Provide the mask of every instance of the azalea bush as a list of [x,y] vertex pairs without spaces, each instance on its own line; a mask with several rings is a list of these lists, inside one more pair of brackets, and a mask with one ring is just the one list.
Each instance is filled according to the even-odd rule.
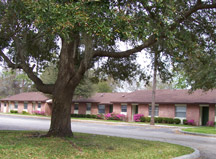
[[126,121],[126,115],[122,114],[108,113],[109,114],[105,114],[105,116],[104,116],[106,120],[117,120]]
[[208,121],[206,125],[206,126],[213,127],[215,126],[215,123],[212,121]]
[[141,117],[145,116],[142,114],[135,114],[133,119],[134,119],[135,122],[140,122],[141,120],[140,121]]
[[43,111],[36,110],[32,112],[34,113],[32,114],[41,115],[45,115],[45,112]]
[[195,124],[194,120],[187,120],[186,124],[187,122],[187,125],[195,125]]

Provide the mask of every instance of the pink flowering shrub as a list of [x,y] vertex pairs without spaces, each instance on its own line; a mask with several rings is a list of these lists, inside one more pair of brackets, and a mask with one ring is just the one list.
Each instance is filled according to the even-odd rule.
[[133,118],[135,122],[140,122],[140,118],[144,116],[143,114],[135,114]]
[[32,112],[34,113],[32,114],[41,115],[45,115],[45,112],[43,111],[36,110]]
[[96,117],[96,119],[104,119],[104,115],[102,114],[97,114]]
[[195,124],[194,120],[187,120],[187,124],[190,125],[195,125]]
[[105,115],[105,119],[108,120],[114,120],[114,114],[112,113],[108,113],[106,114]]
[[206,126],[213,127],[214,127],[214,124],[216,124],[212,121],[208,121],[206,125]]
[[126,116],[123,114],[107,113],[109,114],[107,114],[104,116],[106,120],[118,120],[125,121],[126,120]]

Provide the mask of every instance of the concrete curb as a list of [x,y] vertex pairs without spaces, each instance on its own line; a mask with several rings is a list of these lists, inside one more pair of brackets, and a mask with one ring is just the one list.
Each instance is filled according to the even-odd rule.
[[[198,149],[191,147],[190,148],[194,149],[194,152],[190,154],[185,155],[173,158],[174,159],[196,159],[200,157],[200,153]],[[187,147],[189,146],[181,145]]]
[[216,135],[212,134],[196,133],[194,132],[187,132],[182,130],[178,130],[182,133],[185,134],[195,135],[200,136],[212,137],[216,137]]

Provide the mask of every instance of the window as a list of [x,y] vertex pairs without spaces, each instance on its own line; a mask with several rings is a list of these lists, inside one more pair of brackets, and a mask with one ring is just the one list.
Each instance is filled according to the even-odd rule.
[[[159,116],[159,106],[157,105],[155,105],[155,112],[154,110],[155,116]],[[151,116],[152,110],[152,106],[149,106],[149,116]]]
[[28,103],[26,102],[24,102],[24,108],[26,111],[28,107]]
[[15,102],[14,105],[14,109],[18,109],[18,102]]
[[74,106],[74,110],[78,110],[78,105],[80,104],[76,103]]
[[176,106],[175,109],[175,117],[184,118],[186,118],[186,106]]
[[86,110],[89,111],[91,111],[91,103],[87,103],[87,105],[85,106],[87,106]]
[[4,107],[8,106],[7,105],[5,101],[4,103]]
[[121,112],[127,112],[127,105],[122,105],[121,108]]
[[41,103],[38,103],[38,109],[41,109]]
[[104,114],[105,112],[105,105],[99,105],[98,108],[98,113],[101,114],[101,113]]

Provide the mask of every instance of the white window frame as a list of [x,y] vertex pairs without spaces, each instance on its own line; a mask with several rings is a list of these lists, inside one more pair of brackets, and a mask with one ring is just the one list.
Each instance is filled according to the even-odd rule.
[[[186,119],[187,113],[187,104],[175,104],[175,118],[184,119]],[[185,107],[186,109],[185,113],[185,117],[177,117],[176,114],[176,107]]]
[[[78,114],[79,108],[79,103],[74,103],[74,114]],[[76,104],[78,109],[76,111],[76,108],[75,110]]]
[[[86,110],[86,114],[91,114],[91,103],[86,103]],[[90,106],[90,110],[87,109],[88,107],[89,106]]]
[[[159,117],[159,104],[155,104],[155,108],[158,107],[158,113],[157,116],[155,112],[155,115],[154,117]],[[150,112],[150,107],[152,107],[152,104],[149,104],[148,111],[148,117],[151,117]],[[156,113],[156,108],[155,111]],[[152,109],[151,110],[152,112]]]
[[32,111],[35,111],[36,109],[35,110],[36,106],[36,102],[33,102],[32,105]]
[[7,111],[7,104],[8,103],[4,102],[3,112],[6,113]]
[[[37,105],[37,110],[40,111],[41,111],[41,106],[42,108],[41,102],[38,102]],[[39,107],[40,104],[40,109]]]
[[[28,102],[24,102],[24,107],[23,111],[29,112],[28,111]],[[25,109],[25,104],[27,104],[27,109]]]
[[216,104],[215,106],[215,123],[216,121]]
[[[127,114],[127,104],[126,103],[122,103],[121,106],[121,113],[120,114],[128,115]],[[122,112],[122,107],[125,106],[126,106],[126,112]]]
[[[14,103],[14,110],[18,110],[18,102],[16,100]],[[17,103],[17,107],[16,109],[16,105]]]

